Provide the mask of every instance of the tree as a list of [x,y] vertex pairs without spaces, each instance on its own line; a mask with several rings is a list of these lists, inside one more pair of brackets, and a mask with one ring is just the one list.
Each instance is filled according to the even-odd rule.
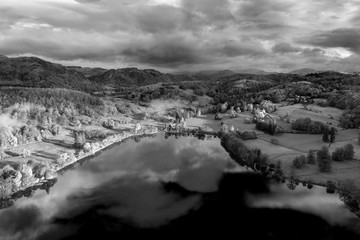
[[299,169],[305,166],[306,164],[306,157],[303,155],[296,157],[293,161],[293,165],[294,167]]
[[74,131],[74,139],[75,137],[74,147],[78,148],[82,148],[86,141],[85,133],[82,131]]
[[325,130],[325,131],[322,138],[323,142],[327,143],[328,141],[329,143],[329,134],[328,130]]
[[328,148],[325,146],[323,146],[322,149],[317,152],[318,166],[320,171],[323,172],[327,172],[331,171],[332,166],[331,157]]
[[354,159],[354,154],[355,154],[353,145],[352,144],[349,144],[345,145],[343,149],[344,149],[344,159],[346,160],[350,160]]
[[336,148],[336,149],[332,154],[332,160],[335,161],[341,161],[345,160],[345,153],[344,148]]
[[275,173],[274,173],[275,175],[281,177],[279,176],[283,176],[282,166],[281,165],[281,161],[277,161],[275,167]]
[[316,160],[315,151],[313,150],[309,150],[307,157],[307,163],[311,164],[315,164]]
[[333,126],[330,130],[330,142],[333,143],[335,142],[335,138],[336,130]]

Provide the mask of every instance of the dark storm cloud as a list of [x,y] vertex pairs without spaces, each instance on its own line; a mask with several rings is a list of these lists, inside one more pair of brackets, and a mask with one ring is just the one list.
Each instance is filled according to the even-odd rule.
[[320,33],[313,36],[307,41],[308,43],[316,46],[325,47],[342,47],[350,50],[357,53],[360,53],[360,29],[358,28],[340,28],[338,29],[333,29],[335,30]]

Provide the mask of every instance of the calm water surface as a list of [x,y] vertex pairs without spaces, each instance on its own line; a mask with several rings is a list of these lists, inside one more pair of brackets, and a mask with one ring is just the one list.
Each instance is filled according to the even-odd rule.
[[153,138],[142,138],[138,144],[133,139],[114,147],[62,174],[55,185],[51,188],[49,194],[43,190],[37,190],[32,197],[19,199],[13,207],[0,211],[0,239],[79,239],[83,238],[114,239],[136,237],[145,237],[193,236],[198,235],[205,236],[219,233],[224,236],[237,234],[246,240],[248,236],[266,239],[308,239],[312,238],[323,239],[356,239],[360,220],[350,212],[335,194],[327,194],[323,188],[316,187],[311,190],[301,187],[293,191],[287,189],[286,185],[272,183],[244,168],[236,165],[220,145],[219,139],[201,140],[189,137],[176,139],[172,137],[166,139],[160,134]]

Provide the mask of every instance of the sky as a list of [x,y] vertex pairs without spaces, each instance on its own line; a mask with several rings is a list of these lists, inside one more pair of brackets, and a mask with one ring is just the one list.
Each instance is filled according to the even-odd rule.
[[69,65],[110,68],[134,67],[143,68],[153,68],[167,72],[180,71],[215,70],[228,69],[234,70],[254,68],[272,71],[285,72],[301,68],[309,68],[342,71],[360,71],[360,0],[191,0],[0,0],[0,54],[12,57],[21,56],[37,56],[47,60]]

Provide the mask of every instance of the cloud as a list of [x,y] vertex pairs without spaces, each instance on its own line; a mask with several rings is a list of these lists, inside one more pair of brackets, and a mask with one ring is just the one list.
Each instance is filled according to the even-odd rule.
[[358,28],[338,28],[340,29],[335,29],[330,31],[322,32],[313,36],[310,37],[308,41],[305,41],[308,43],[315,46],[324,47],[342,47],[349,50],[353,51],[355,53],[360,53],[360,29]]
[[272,47],[272,51],[275,53],[279,53],[281,54],[288,53],[295,53],[300,51],[301,50],[300,48],[291,46],[290,44],[285,42],[280,42],[282,43],[278,43]]
[[[323,0],[286,1],[246,0],[184,0],[170,1],[148,0],[47,0],[35,1],[5,0],[0,2],[0,52],[11,56],[29,54],[47,58],[61,63],[87,65],[98,65],[104,67],[135,66],[177,70],[186,69],[223,68],[230,69],[238,66],[240,60],[245,67],[261,67],[272,71],[281,70],[285,63],[293,58],[288,56],[306,49],[318,48],[326,52],[335,47],[351,50],[354,54],[359,54],[359,33],[357,15],[360,10],[355,0],[338,0],[330,2]],[[300,67],[310,59],[319,60],[319,54],[305,50],[297,56],[294,63]],[[328,63],[336,63],[336,54],[323,57]],[[334,68],[341,65],[334,64]],[[267,46],[262,43],[269,42]]]
[[43,220],[42,215],[39,208],[34,205],[30,205],[28,206],[20,207],[5,209],[0,212],[0,235],[4,237],[8,237],[11,239],[24,239],[27,237],[30,239],[36,232],[39,227],[43,224]]

